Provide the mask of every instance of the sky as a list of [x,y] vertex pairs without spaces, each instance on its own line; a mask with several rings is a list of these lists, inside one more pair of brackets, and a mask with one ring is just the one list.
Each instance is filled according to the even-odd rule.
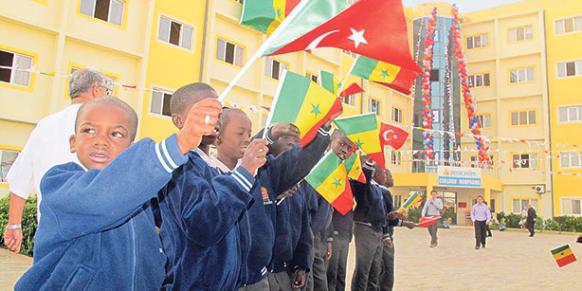
[[451,2],[457,4],[461,13],[465,13],[487,8],[520,1],[521,0],[403,0],[404,6],[413,6],[417,4],[429,2]]

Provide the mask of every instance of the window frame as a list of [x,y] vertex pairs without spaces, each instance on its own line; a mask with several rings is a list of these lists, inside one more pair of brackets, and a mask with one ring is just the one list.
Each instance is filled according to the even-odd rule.
[[[575,105],[559,106],[557,109],[557,115],[558,123],[563,124],[571,124],[582,123],[582,104],[578,105],[574,104]],[[577,119],[575,120],[570,118],[571,113],[570,109],[574,109],[572,108],[576,108],[577,114]],[[566,110],[566,120],[564,121],[562,120],[562,116],[561,112],[562,110]]]
[[[280,80],[283,76],[283,72],[288,70],[289,67],[287,63],[275,58],[271,57],[267,57],[266,59],[265,57],[265,62],[264,75],[269,78],[275,80]],[[273,75],[273,68],[274,70],[273,63],[275,62],[279,63],[279,72],[277,77],[276,79]],[[267,75],[267,69],[270,67],[270,73],[271,74]],[[270,66],[269,65],[270,62]]]
[[[244,66],[245,62],[246,47],[243,46],[236,42],[232,41],[227,38],[217,34],[216,39],[216,51],[215,56],[216,60],[217,60],[225,64],[227,64],[239,68]],[[229,43],[234,46],[233,51],[233,63],[231,63],[226,60],[226,56],[227,50],[226,48]],[[224,60],[218,58],[218,48],[219,50],[218,42],[221,41],[225,42]],[[240,56],[240,64],[237,64],[237,57],[238,55],[237,50],[238,47],[242,52],[242,56]]]
[[[578,33],[582,33],[582,15],[574,15],[572,16],[565,17],[558,19],[557,18],[554,22],[554,35],[558,36],[567,35]],[[566,32],[566,22],[564,22],[568,20],[572,20],[572,24],[573,30],[570,32]],[[580,22],[580,26],[578,29],[576,26],[576,18],[581,18]],[[559,30],[559,23],[562,22],[563,24],[562,26],[563,30],[561,33]]]
[[[582,151],[570,150],[559,151],[559,156],[560,156],[559,160],[560,168],[565,169],[582,169]],[[572,155],[577,155],[578,164],[577,166],[573,166],[572,161],[574,160],[574,156]],[[567,155],[568,165],[564,165],[563,160],[563,158]]]
[[[156,36],[157,41],[164,44],[164,45],[168,45],[174,48],[178,48],[186,51],[191,53],[194,52],[196,36],[196,27],[192,24],[169,15],[161,13],[158,17]],[[176,23],[181,25],[179,35],[178,45],[170,42],[171,36],[172,26],[172,22]],[[168,40],[162,39],[160,34],[161,28],[161,23],[163,17],[169,21],[168,32]],[[182,46],[184,34],[185,27],[191,27],[190,48]]]
[[[477,115],[478,122],[481,129],[485,129],[492,128],[492,113],[488,113],[488,112],[486,113],[482,113]],[[489,122],[488,126],[485,126],[484,121],[485,121],[485,117],[488,117]]]
[[[525,110],[517,111],[510,111],[509,116],[510,126],[515,127],[537,126],[538,117],[537,110],[533,109],[523,109]],[[513,124],[513,115],[517,113],[517,124]],[[524,123],[521,119],[523,114],[525,114],[527,123]],[[532,124],[531,120],[531,116],[532,112],[534,115],[534,121]]]
[[[483,72],[481,73],[477,73],[467,76],[469,87],[472,88],[478,89],[479,88],[486,88],[491,87],[491,76],[490,72]],[[479,76],[481,79],[481,85],[477,85],[477,82]],[[487,85],[485,81],[485,80],[488,80]],[[487,78],[485,77],[487,74]]]
[[[539,162],[538,156],[536,153],[528,152],[523,152],[521,153],[511,153],[512,163],[512,169],[537,169],[539,166],[538,162]],[[516,161],[520,161],[519,167],[517,167],[515,156],[519,156],[519,159]],[[526,168],[523,162],[522,161],[527,160],[527,166]],[[527,159],[524,159],[525,154],[526,156],[527,154]]]
[[[489,47],[490,41],[489,33],[487,32],[483,32],[485,33],[480,33],[472,35],[466,37],[466,42],[467,50],[471,50]],[[483,46],[483,39],[485,39],[487,43]],[[477,47],[477,39],[479,39],[479,44]],[[471,40],[471,45],[469,45],[469,40]]]
[[[25,86],[17,83],[13,83],[14,70],[10,69],[10,82],[0,81],[0,87],[19,90],[27,92],[33,92],[35,87],[36,73],[32,72],[29,72],[28,85]],[[36,68],[38,56],[37,54],[33,52],[11,47],[5,46],[0,43],[0,50],[8,53],[13,54],[13,58],[11,67],[15,66],[14,60],[16,55],[27,57],[31,58],[31,67],[27,70],[32,70],[32,71]]]
[[[533,28],[533,24],[528,24],[526,25],[518,26],[509,28],[507,33],[508,35],[508,43],[512,44],[519,43],[526,41],[530,41],[534,39]],[[520,39],[518,38],[520,29],[523,29],[523,34],[524,38]],[[515,31],[515,40],[512,40],[512,32]],[[526,29],[529,28],[529,32],[530,38],[527,38],[527,34],[528,36]]]
[[[513,68],[509,69],[508,80],[509,78],[509,84],[512,85],[520,85],[527,84],[535,82],[535,67],[533,64],[532,66]],[[520,73],[520,72],[524,72],[525,77],[525,81],[519,81]],[[516,82],[512,82],[512,75],[515,71],[516,79],[517,77]],[[530,69],[531,71],[531,80],[528,79]]]
[[[382,112],[381,111],[381,105],[380,100],[377,99],[373,97],[369,97],[368,106],[368,112],[371,113],[375,113],[376,115],[381,116]],[[376,104],[377,111],[374,111],[372,110],[373,104]]]
[[394,122],[401,124],[403,123],[403,111],[401,108],[394,106],[392,108],[392,116],[391,120]]
[[[95,13],[98,0],[87,0],[90,1],[94,1],[94,4],[92,8],[92,15],[88,15],[81,11],[81,5],[84,0],[78,0],[77,14],[83,17],[93,20],[93,21],[98,20],[99,22],[107,24],[119,29],[125,29],[127,21],[126,21],[128,10],[127,4],[129,0],[110,0],[109,4],[107,20],[104,20],[95,16]],[[120,21],[121,21],[120,25],[111,21],[111,17],[112,9],[111,9],[113,1],[119,2],[123,5],[121,13],[122,13]]]
[[[578,196],[563,196],[565,197],[560,197],[560,211],[562,216],[573,216],[577,217],[582,216],[582,197]],[[579,205],[580,211],[581,213],[576,214],[576,213],[566,213],[565,208],[566,208],[564,202],[565,204],[566,200],[569,200],[572,204],[570,207],[574,208],[573,207],[573,203],[575,201],[579,201],[580,207]]]
[[[582,59],[579,59],[575,60],[569,60],[561,61],[556,63],[556,78],[559,79],[566,79],[573,78],[582,77]],[[574,74],[572,75],[568,75],[568,64],[570,64],[573,63],[574,70]],[[565,74],[561,75],[562,71]]]
[[151,89],[149,104],[148,109],[148,115],[154,117],[171,120],[171,114],[170,116],[166,115],[163,114],[163,110],[164,100],[162,100],[160,109],[160,113],[156,113],[151,110],[153,102],[153,98],[154,92],[159,92],[164,93],[163,98],[165,98],[165,94],[169,94],[171,97],[175,92],[175,90],[171,90],[162,86],[158,86],[152,84]]
[[[5,184],[7,184],[6,177],[11,167],[14,163],[14,162],[18,157],[21,152],[22,148],[12,147],[0,147],[0,185]],[[6,172],[3,171],[2,168],[4,165],[1,164],[4,156],[4,152],[11,152],[16,153],[16,156],[10,165],[6,170]]]
[[[516,197],[511,197],[512,211],[513,214],[521,214],[521,211],[526,205],[523,204],[524,201],[527,201],[528,204],[532,204],[534,208],[538,211],[538,214],[540,212],[538,208],[539,206],[539,198],[528,196],[519,197],[521,196],[514,196]],[[515,202],[519,200],[519,209],[516,213],[515,208]],[[534,202],[535,200],[535,203],[531,203]]]

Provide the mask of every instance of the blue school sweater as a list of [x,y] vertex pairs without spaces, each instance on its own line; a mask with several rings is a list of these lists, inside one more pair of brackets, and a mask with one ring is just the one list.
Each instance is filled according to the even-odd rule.
[[238,220],[248,207],[252,200],[249,190],[255,178],[242,167],[237,167],[231,174],[221,175],[214,169],[209,167],[203,159],[195,152],[189,152],[188,162],[176,170],[170,183],[160,191],[159,200],[163,220],[161,235],[170,264],[168,274],[164,290],[236,290],[237,282],[241,264],[240,253]]
[[367,162],[363,165],[362,169],[367,180],[367,183],[361,183],[352,179],[350,182],[356,202],[356,206],[354,210],[354,216],[353,218],[355,222],[370,223],[374,229],[379,232],[383,232],[383,229],[386,223],[387,214],[385,209],[382,191],[379,185],[372,181],[373,166]]
[[[379,186],[382,192],[384,199],[384,206],[386,214],[388,214],[393,211],[394,211],[392,194],[391,193],[388,188],[387,188],[383,186]],[[383,229],[384,237],[385,238],[392,238],[394,229],[394,226],[399,226],[403,223],[402,222],[399,218],[391,219],[387,218],[386,223]]]
[[307,206],[307,200],[305,196],[305,192],[299,189],[290,197],[285,198],[277,207],[276,228],[276,234],[272,260],[270,265],[269,272],[276,273],[286,271],[294,271],[298,269],[308,271],[311,269],[311,252],[313,240],[310,228],[309,213]]
[[303,179],[322,157],[330,141],[328,132],[321,128],[312,142],[303,148],[297,146],[275,157],[271,155],[267,157],[267,163],[258,170],[256,181],[251,190],[255,201],[241,219],[240,225],[241,243],[242,247],[251,246],[248,250],[243,249],[242,254],[243,265],[239,280],[239,287],[254,284],[266,277],[267,273],[267,268],[272,259],[272,252],[275,240],[276,208],[275,200],[278,194],[282,193]]
[[305,192],[305,196],[307,197],[308,201],[308,207],[310,214],[311,229],[314,236],[316,235],[320,237],[323,242],[327,241],[332,239],[332,229],[331,224],[333,212],[332,206],[318,193],[307,183],[301,183],[301,190]]
[[102,170],[86,170],[76,163],[68,163],[54,167],[46,173],[41,182],[43,198],[40,208],[42,214],[35,237],[33,265],[16,284],[15,290],[159,290],[164,279],[166,258],[158,232],[155,227],[151,200],[170,179],[172,171],[187,160],[181,154],[174,135],[158,144],[148,139],[139,142],[129,148]]

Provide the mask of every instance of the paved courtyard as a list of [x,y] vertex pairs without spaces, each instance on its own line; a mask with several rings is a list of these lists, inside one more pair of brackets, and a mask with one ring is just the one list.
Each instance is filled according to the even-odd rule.
[[[396,281],[395,290],[417,290],[421,291],[434,290],[559,290],[582,290],[582,261],[576,262],[563,268],[558,268],[549,251],[552,248],[569,243],[580,261],[582,258],[582,245],[574,242],[577,235],[538,234],[533,238],[528,238],[525,232],[493,232],[493,238],[488,240],[486,249],[474,250],[473,229],[460,227],[448,230],[439,229],[440,241],[439,247],[432,249],[428,247],[429,237],[426,229],[409,230],[399,227],[396,232]],[[30,258],[14,255],[5,249],[0,249],[0,291],[11,290],[14,283],[32,262]],[[353,244],[348,267],[353,270],[355,249]],[[351,281],[351,270],[347,280]]]

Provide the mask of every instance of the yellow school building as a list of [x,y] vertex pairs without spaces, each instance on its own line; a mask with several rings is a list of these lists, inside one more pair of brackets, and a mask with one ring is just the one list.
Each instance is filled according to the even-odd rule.
[[[534,203],[540,216],[581,215],[582,191],[575,186],[582,183],[582,136],[582,106],[582,51],[578,49],[582,44],[582,2],[575,0],[560,1],[560,5],[548,0],[528,0],[461,15],[464,50],[479,122],[490,142],[493,164],[482,169],[475,166],[476,147],[471,136],[460,136],[454,149],[459,155],[453,163],[428,165],[418,156],[418,134],[416,129],[418,90],[407,96],[373,83],[352,76],[347,80],[360,84],[367,92],[344,98],[344,116],[375,111],[384,122],[401,126],[412,134],[399,152],[386,147],[386,163],[394,174],[396,184],[393,190],[397,202],[404,200],[411,192],[437,190],[456,215],[456,223],[464,224],[475,195],[483,194],[496,212],[518,213],[525,204]],[[174,131],[169,115],[169,102],[172,92],[185,83],[203,81],[222,91],[268,36],[239,24],[243,0],[166,1],[156,0],[0,0],[0,196],[7,193],[6,174],[17,153],[23,146],[38,120],[67,106],[68,79],[72,70],[92,66],[116,81],[114,93],[134,107],[140,116],[139,136],[161,139]],[[316,50],[312,53],[300,52],[257,60],[229,95],[225,104],[248,112],[256,132],[264,126],[282,71],[287,70],[302,74],[316,82],[322,69],[344,79],[355,58],[348,52],[330,48]],[[418,57],[418,42],[422,27],[433,6],[437,6],[443,26],[450,25],[450,4],[430,3],[406,8],[413,57]],[[457,132],[469,133],[467,115],[461,102],[452,103]],[[443,34],[437,42],[448,42]],[[473,177],[463,180],[454,175]]]

